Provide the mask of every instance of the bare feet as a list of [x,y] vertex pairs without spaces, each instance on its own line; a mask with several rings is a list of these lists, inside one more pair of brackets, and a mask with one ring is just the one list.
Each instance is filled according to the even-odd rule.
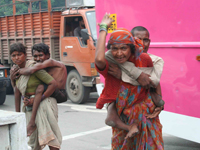
[[36,124],[34,123],[30,123],[30,121],[27,127],[27,136],[30,136],[36,129]]
[[130,127],[129,131],[126,136],[125,139],[130,138],[134,136],[138,133],[139,133],[138,124],[136,123],[132,123],[134,124],[130,125]]

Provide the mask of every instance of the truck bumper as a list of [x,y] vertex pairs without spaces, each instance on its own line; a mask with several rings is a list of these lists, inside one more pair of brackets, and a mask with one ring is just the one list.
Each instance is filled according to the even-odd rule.
[[87,87],[93,87],[93,85],[100,83],[100,77],[82,77],[82,84]]

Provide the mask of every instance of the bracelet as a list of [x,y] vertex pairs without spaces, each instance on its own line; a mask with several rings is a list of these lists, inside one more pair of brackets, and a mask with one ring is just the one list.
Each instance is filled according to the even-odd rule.
[[161,95],[157,94],[158,96],[163,97]]
[[99,30],[99,34],[101,31],[105,31],[107,35],[107,30],[103,28],[100,28]]
[[103,28],[107,30],[108,27],[107,24],[103,23],[100,24],[100,29]]
[[106,31],[107,34],[107,26],[108,28],[107,24],[103,23],[99,25],[101,26],[100,27],[99,32],[104,31]]
[[45,99],[45,95],[43,94],[41,98],[41,101]]

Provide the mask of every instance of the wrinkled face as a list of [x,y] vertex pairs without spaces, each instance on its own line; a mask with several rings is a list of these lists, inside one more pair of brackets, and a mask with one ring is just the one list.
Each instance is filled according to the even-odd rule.
[[147,53],[150,43],[149,35],[147,31],[136,31],[138,30],[134,31],[134,37],[136,37],[140,39],[141,40],[142,40],[144,47],[144,51],[142,52]]
[[111,52],[115,60],[119,63],[123,63],[127,61],[131,55],[131,51],[130,46],[129,46],[125,44],[115,44],[111,45]]
[[11,58],[13,62],[14,63],[19,66],[26,62],[26,54],[25,54],[22,52],[15,51],[11,54]]
[[34,61],[38,62],[42,62],[41,63],[48,59],[49,59],[49,56],[50,58],[49,54],[45,55],[43,52],[39,52],[35,50],[33,52]]

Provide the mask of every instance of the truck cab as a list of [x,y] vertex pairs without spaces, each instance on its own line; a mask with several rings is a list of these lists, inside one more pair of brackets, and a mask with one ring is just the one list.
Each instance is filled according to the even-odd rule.
[[[61,43],[60,48],[61,48],[60,53],[60,60],[65,64],[67,68],[68,74],[66,85],[66,89],[70,100],[75,103],[84,103],[89,97],[91,90],[95,88],[95,85],[98,80],[98,74],[95,68],[94,60],[95,56],[95,47],[97,39],[96,22],[96,17],[94,8],[90,6],[86,6],[82,7],[74,7],[73,9],[69,9],[61,13],[60,32],[60,40]],[[80,27],[80,22],[84,23],[84,27]],[[79,36],[77,36],[76,32],[77,28],[79,31]],[[86,38],[84,37],[84,33],[89,36]]]
[[[81,9],[75,8],[77,9],[64,11],[62,14],[61,21],[60,26],[61,24],[60,30],[61,28],[60,34],[61,44],[60,59],[67,67],[68,72],[68,76],[66,85],[66,89],[69,97],[73,102],[78,103],[83,103],[89,98],[89,94],[91,90],[96,83],[96,77],[98,77],[97,71],[96,71],[94,63],[95,53],[95,44],[97,40],[95,10],[94,8],[88,9]],[[90,35],[88,39],[84,39],[84,37],[75,36],[74,31],[79,25],[80,20],[83,20],[87,34]],[[83,32],[85,31],[80,31]]]

